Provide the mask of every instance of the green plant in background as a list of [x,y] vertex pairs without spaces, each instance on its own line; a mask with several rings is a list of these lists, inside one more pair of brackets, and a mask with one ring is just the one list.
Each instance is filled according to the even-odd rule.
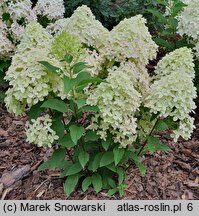
[[70,17],[76,9],[78,7],[82,5],[86,5],[91,9],[93,13],[99,21],[103,23],[104,26],[110,29],[111,28],[116,24],[115,22],[114,13],[115,15],[114,7],[112,7],[112,3],[113,4],[117,1],[113,0],[79,0],[75,1],[71,0],[64,0],[65,10],[65,17]]
[[153,8],[149,8],[152,6],[150,5],[149,4],[148,12],[149,12],[154,15],[155,20],[154,25],[153,24],[155,30],[154,35],[154,41],[160,46],[165,48],[169,51],[172,51],[176,49],[184,46],[188,46],[188,44],[185,38],[180,37],[177,33],[178,22],[177,17],[186,5],[181,1],[179,0],[168,0],[170,1],[164,0],[158,0],[155,2],[161,6],[162,10],[158,10]]

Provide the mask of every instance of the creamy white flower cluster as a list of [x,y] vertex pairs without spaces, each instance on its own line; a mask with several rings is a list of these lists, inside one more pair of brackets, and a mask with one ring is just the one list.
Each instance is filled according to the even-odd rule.
[[52,145],[54,142],[54,141],[59,139],[59,137],[57,136],[55,131],[51,129],[52,124],[52,120],[48,114],[47,115],[40,117],[35,120],[36,119],[32,119],[32,124],[27,123],[26,128],[27,126],[26,133],[27,138],[26,140],[31,143],[35,144],[39,147],[44,147],[44,148],[48,147],[52,147]]
[[[151,112],[155,113],[159,113],[164,117],[172,116],[174,121],[180,121],[181,129],[179,129],[175,136],[175,141],[180,135],[186,139],[190,137],[192,132],[193,126],[189,125],[194,122],[190,120],[189,113],[191,112],[196,108],[195,104],[193,100],[197,97],[196,90],[194,86],[193,81],[195,74],[192,53],[190,49],[184,47],[176,50],[171,53],[166,55],[158,64],[155,73],[157,74],[156,79],[151,86],[151,91],[148,97],[147,97],[145,106],[150,108]],[[184,125],[187,124],[187,127]],[[183,130],[183,128],[187,128]]]
[[74,12],[72,16],[68,20],[65,25],[64,30],[79,37],[80,41],[88,46],[99,47],[100,47],[103,42],[103,39],[108,35],[109,31],[97,20],[95,18],[90,9],[85,5],[82,6],[77,8]]
[[38,23],[34,22],[28,25],[25,32],[20,44],[18,45],[16,53],[13,58],[11,65],[6,73],[5,79],[9,82],[11,87],[6,93],[5,103],[9,112],[12,112],[18,115],[22,114],[25,110],[26,105],[30,107],[40,101],[44,100],[45,97],[52,91],[62,98],[64,97],[63,88],[63,83],[60,77],[47,71],[38,61],[44,60],[49,62],[59,67],[59,61],[50,56],[50,50],[52,42],[52,36],[47,33]]
[[65,10],[64,8],[64,4],[63,0],[38,0],[38,1],[35,7],[34,8],[35,14],[48,17],[48,19],[52,20],[56,20],[62,18],[63,18]]
[[[137,126],[136,122],[135,113],[138,110],[141,103],[141,95],[134,87],[134,79],[133,74],[130,70],[129,74],[128,74],[118,68],[119,69],[114,69],[114,73],[108,74],[110,75],[106,78],[107,83],[102,83],[97,86],[90,95],[87,100],[87,104],[92,105],[97,105],[100,110],[100,114],[94,117],[92,123],[89,128],[93,130],[97,130],[97,134],[99,134],[102,139],[106,140],[108,129],[113,136],[114,141],[120,143],[122,147],[126,147],[127,145],[132,143],[136,138],[136,130]],[[133,75],[129,76],[131,72]]]
[[[55,35],[56,35],[62,31],[63,31],[66,25],[69,20],[69,18],[62,18],[64,19],[59,19],[56,21],[54,22],[56,23],[52,23],[47,26],[46,29],[50,34]],[[64,30],[67,31],[67,29]]]
[[[31,22],[36,21],[37,21],[39,15],[42,16],[47,16],[48,19],[52,22],[56,21],[58,19],[62,18],[64,14],[64,7],[63,0],[56,0],[52,1],[46,0],[39,0],[34,8],[32,8],[32,4],[31,0],[15,0],[13,1],[5,0],[0,2],[0,15],[1,17],[3,13],[8,13],[10,14],[10,18],[9,22],[6,22],[7,27],[9,34],[10,35],[12,39],[13,47],[21,40],[21,37],[24,31],[24,26],[25,26]],[[6,38],[2,36],[1,39],[1,45],[2,43],[1,49],[2,49],[1,53],[4,52],[8,55],[8,53],[11,55],[8,51],[9,48],[11,43],[9,41],[10,39],[8,37]],[[4,46],[7,42],[8,46]],[[3,22],[2,19],[0,22]],[[5,50],[3,51],[3,47]],[[21,23],[23,24],[18,24]]]
[[104,40],[104,45],[99,51],[105,55],[108,59],[113,60],[120,62],[124,61],[129,60],[136,62],[137,64],[144,65],[148,64],[148,61],[153,59],[156,57],[157,47],[150,34],[146,25],[146,21],[140,14],[131,18],[122,20],[118,25],[111,30],[109,35]]
[[26,24],[37,19],[36,16],[36,15],[32,9],[32,2],[29,0],[15,0],[17,1],[12,1],[8,3],[8,11],[7,11],[10,15],[11,16],[13,21],[15,21],[19,20],[23,18]]
[[195,0],[187,1],[184,0],[183,2],[188,5],[184,8],[184,9],[180,14],[178,18],[178,31],[181,36],[185,35],[193,39],[192,43],[195,45],[196,45],[195,52],[196,50],[196,54],[197,58],[199,55],[198,51],[199,35],[199,9],[198,11],[199,0]]
[[10,40],[7,37],[8,31],[7,27],[0,18],[0,59],[4,59],[8,57],[13,53],[14,47]]

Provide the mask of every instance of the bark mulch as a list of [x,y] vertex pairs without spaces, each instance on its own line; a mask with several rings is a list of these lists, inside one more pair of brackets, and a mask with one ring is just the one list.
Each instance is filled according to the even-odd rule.
[[173,150],[168,153],[157,152],[154,156],[148,155],[143,159],[144,163],[147,167],[147,173],[145,177],[141,177],[139,172],[134,164],[130,164],[127,170],[127,186],[125,190],[125,195],[121,198],[117,196],[108,197],[105,190],[97,194],[91,189],[84,193],[79,186],[69,198],[63,193],[63,180],[59,178],[59,173],[56,169],[44,172],[38,172],[37,169],[40,164],[49,158],[52,153],[52,149],[44,150],[26,142],[24,130],[26,117],[14,117],[6,112],[1,106],[0,108],[0,198],[12,200],[21,199],[27,200],[38,199],[65,199],[92,200],[111,199],[128,199],[132,200],[137,199],[186,199],[199,199],[199,117],[196,121],[196,129],[191,140],[187,141],[181,140],[175,144],[170,138],[168,134],[162,134],[160,138],[165,143]]

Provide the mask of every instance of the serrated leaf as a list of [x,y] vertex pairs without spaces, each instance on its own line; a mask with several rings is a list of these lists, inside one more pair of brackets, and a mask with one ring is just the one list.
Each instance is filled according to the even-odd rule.
[[76,100],[76,102],[78,109],[79,109],[85,105],[86,103],[86,99],[80,99]]
[[91,181],[91,177],[89,177],[91,176],[87,177],[83,180],[82,185],[82,189],[84,193],[87,189],[88,189],[92,182]]
[[78,77],[74,78],[75,86],[77,86],[83,81],[85,81],[91,78],[91,77],[90,73],[86,72],[81,72],[76,76]]
[[157,124],[156,125],[155,130],[158,130],[156,131],[161,132],[167,129],[168,129],[168,125],[163,121],[165,120],[159,120]]
[[118,183],[119,185],[123,183],[125,176],[125,172],[120,166],[117,170],[118,178]]
[[156,137],[149,136],[147,139],[147,143],[146,147],[152,155],[155,151],[159,150],[160,151],[170,151],[170,148],[166,145],[162,144],[159,139],[155,138]]
[[[86,86],[91,83],[97,83],[106,82],[100,78],[94,77],[90,77],[92,78],[89,78],[79,81],[76,86],[79,87],[76,89],[80,89],[80,90],[84,88]],[[83,73],[82,71],[81,73]]]
[[85,131],[84,127],[75,125],[71,125],[69,128],[70,132],[70,135],[72,140],[76,145],[77,143],[77,142],[83,135]]
[[81,109],[81,111],[92,112],[99,112],[99,110],[98,106],[92,106],[86,105],[88,106],[83,106]]
[[73,164],[68,170],[65,175],[67,176],[72,175],[79,173],[82,169],[82,167],[78,161],[77,163]]
[[166,24],[167,24],[167,18],[161,13],[157,10],[151,8],[147,10],[149,12],[153,14],[154,16],[158,18],[161,23]]
[[71,148],[75,146],[76,145],[72,140],[70,136],[70,134],[66,134],[68,135],[64,135],[58,142],[58,144],[59,144],[64,147],[69,148]]
[[55,66],[54,66],[48,62],[46,61],[39,61],[39,63],[43,65],[43,67],[44,65],[46,69],[51,72],[57,74],[64,71],[61,70],[61,69]]
[[117,172],[116,167],[114,164],[115,163],[112,163],[106,166],[106,168],[107,168],[113,172],[117,173],[115,172]]
[[51,128],[54,130],[59,137],[59,138],[58,142],[64,135],[64,129],[65,131],[64,125],[62,121],[62,113],[60,114],[61,113],[56,113],[56,115],[54,115],[54,116]]
[[173,51],[175,48],[174,44],[171,42],[165,40],[161,38],[155,38],[154,41],[155,41],[157,45],[167,48],[169,51]]
[[94,172],[99,168],[101,159],[103,154],[104,153],[99,153],[97,154],[96,154],[94,158],[89,167],[89,169],[93,171]]
[[136,166],[137,166],[140,172],[141,176],[145,176],[146,174],[146,167],[144,166],[145,165],[140,162],[136,162]]
[[87,68],[87,63],[85,62],[79,62],[75,64],[72,66],[73,71],[75,74],[78,73],[84,69]]
[[109,189],[109,190],[107,194],[109,196],[113,196],[117,191],[117,189],[115,188],[113,189]]
[[65,75],[63,79],[64,81],[64,92],[67,94],[72,90],[75,85],[75,83],[74,79],[70,78],[66,76]]
[[64,190],[67,196],[68,196],[74,191],[79,179],[79,175],[77,174],[75,175],[68,176],[64,184]]
[[119,162],[120,162],[124,155],[125,150],[122,148],[115,147],[113,150],[114,159],[115,165],[116,167]]
[[89,141],[97,141],[99,139],[99,135],[96,134],[96,131],[89,130],[86,134],[84,138],[86,142]]
[[98,193],[102,188],[102,179],[101,175],[97,174],[94,174],[91,178],[92,184],[94,188],[94,190]]
[[60,148],[60,149],[55,150],[50,160],[47,161],[40,165],[38,169],[39,171],[43,171],[47,169],[58,168],[59,168],[62,163],[63,163],[65,155],[65,150]]
[[41,104],[42,106],[43,102],[38,102],[38,103],[32,106],[28,112],[28,118],[30,122],[32,120],[30,119],[35,119],[39,117],[40,113],[42,112],[41,108]]
[[113,161],[114,163],[114,157],[113,152],[109,151],[110,152],[105,152],[102,157],[100,163],[100,167],[101,167],[111,164]]
[[108,178],[108,184],[113,188],[117,187],[116,186],[116,183],[115,182],[112,178]]
[[44,102],[41,106],[43,108],[49,108],[55,110],[59,112],[66,113],[64,112],[68,112],[68,108],[67,104],[63,101],[58,99],[48,99],[48,100]]
[[89,154],[87,152],[83,151],[81,151],[78,156],[79,161],[82,167],[84,168],[87,163],[89,160]]
[[102,146],[105,150],[106,151],[107,151],[111,143],[111,136],[109,133],[105,141],[103,139],[102,142]]

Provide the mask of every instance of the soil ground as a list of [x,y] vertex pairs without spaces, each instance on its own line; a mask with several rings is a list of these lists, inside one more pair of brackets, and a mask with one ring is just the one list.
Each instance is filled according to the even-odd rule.
[[44,150],[26,142],[24,130],[26,120],[26,116],[22,117],[14,117],[7,113],[4,107],[0,107],[0,198],[5,199],[14,200],[18,199],[22,200],[43,199],[76,199],[81,200],[120,199],[128,199],[132,200],[137,199],[199,199],[199,115],[196,116],[196,127],[192,139],[187,141],[181,139],[177,144],[170,139],[169,134],[165,133],[160,136],[161,140],[169,146],[173,150],[168,153],[157,152],[154,156],[148,155],[142,160],[147,167],[147,173],[145,177],[141,177],[139,172],[133,163],[128,165],[127,174],[128,177],[126,181],[127,185],[124,196],[121,198],[117,195],[112,197],[107,196],[107,191],[103,191],[97,194],[90,188],[85,194],[79,186],[74,193],[68,197],[63,193],[63,180],[59,178],[59,170],[54,170],[43,172],[38,172],[37,169],[39,165],[50,157],[53,149]]

